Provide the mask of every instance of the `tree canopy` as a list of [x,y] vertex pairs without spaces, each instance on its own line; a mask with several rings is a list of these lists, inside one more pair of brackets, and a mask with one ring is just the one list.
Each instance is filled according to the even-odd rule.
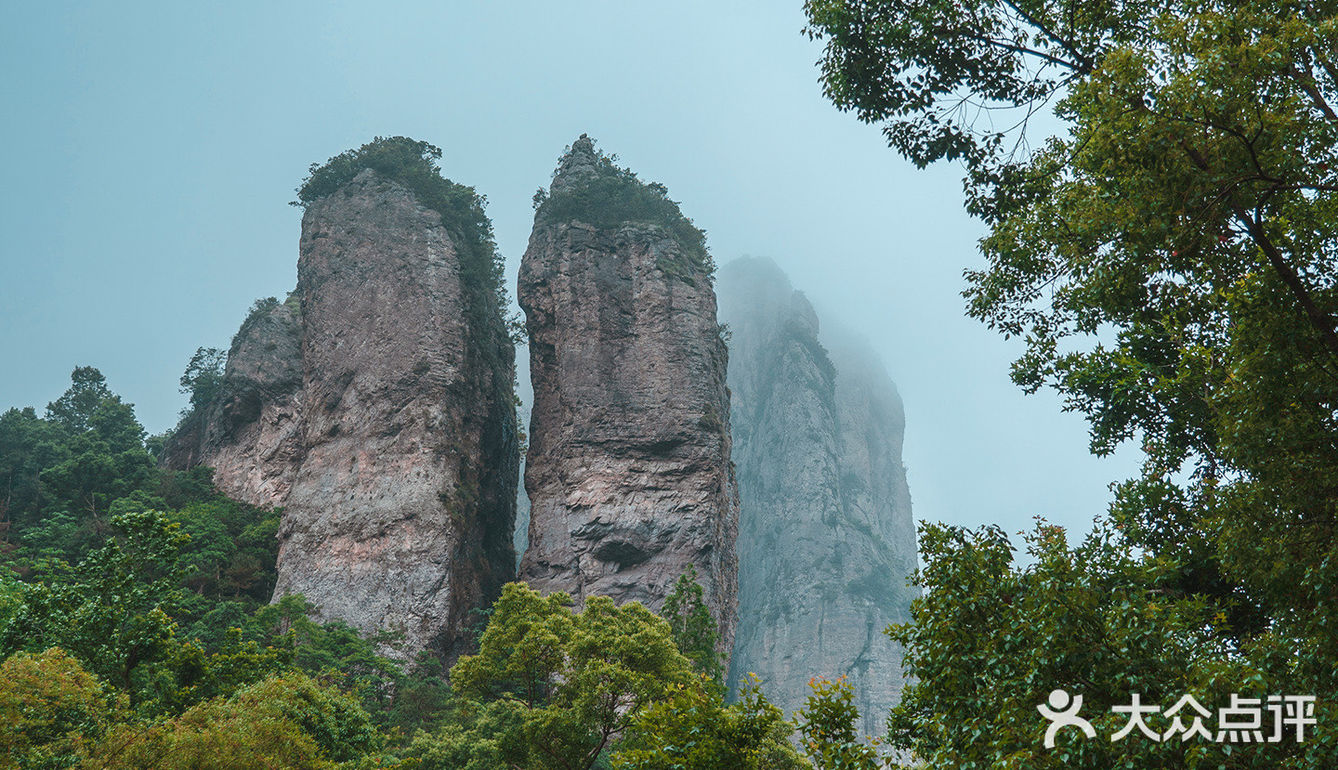
[[[833,103],[882,128],[890,146],[920,167],[942,159],[963,163],[966,209],[986,224],[982,268],[965,271],[967,312],[1026,345],[1011,374],[1025,390],[1052,387],[1090,421],[1092,451],[1103,455],[1129,439],[1139,442],[1147,458],[1141,477],[1122,483],[1094,540],[1073,550],[1048,526],[1033,532],[1034,566],[1009,567],[1011,547],[999,532],[932,527],[924,531],[926,593],[899,635],[918,680],[897,712],[895,741],[926,759],[964,768],[1008,760],[1039,768],[1011,752],[1036,748],[1036,705],[1050,687],[1088,690],[1099,707],[1140,688],[1210,694],[1227,685],[1259,695],[1292,692],[1319,695],[1319,720],[1332,719],[1334,642],[1335,516],[1338,511],[1338,259],[1338,68],[1338,7],[1331,3],[1186,1],[1086,3],[1048,0],[808,0],[809,34],[825,42],[822,82]],[[1133,741],[1092,748],[1067,758],[1068,767],[1179,766],[1181,761],[1236,767],[1309,767],[1334,764],[1335,744],[1319,736],[1309,744],[1161,753],[1137,759]],[[1080,613],[1071,625],[1016,615],[1047,600]],[[1053,579],[1065,563],[1070,587]]]
[[564,160],[576,153],[589,155],[593,162],[591,166],[547,191],[540,189],[535,195],[536,220],[549,223],[582,222],[602,228],[617,228],[630,223],[652,224],[661,227],[676,239],[683,253],[677,260],[662,258],[659,262],[660,268],[690,283],[699,275],[710,276],[714,270],[714,263],[708,251],[704,232],[682,213],[678,203],[668,197],[668,188],[657,182],[643,182],[628,168],[617,165],[617,157],[598,150],[590,138],[583,135],[564,153]]

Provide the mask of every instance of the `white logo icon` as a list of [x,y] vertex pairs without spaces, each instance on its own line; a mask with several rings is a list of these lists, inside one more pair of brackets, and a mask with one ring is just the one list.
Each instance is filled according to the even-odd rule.
[[[1123,728],[1111,735],[1110,741],[1117,742],[1129,737],[1135,730],[1155,742],[1166,742],[1179,735],[1182,743],[1196,738],[1223,743],[1276,743],[1284,740],[1287,728],[1293,728],[1296,743],[1306,741],[1306,728],[1316,726],[1314,695],[1269,695],[1265,698],[1244,698],[1231,693],[1230,705],[1217,710],[1216,734],[1203,722],[1214,714],[1191,695],[1185,694],[1163,713],[1160,706],[1143,704],[1140,693],[1132,693],[1131,704],[1111,706],[1111,713],[1129,715]],[[1070,694],[1062,689],[1056,689],[1048,695],[1048,702],[1035,707],[1050,723],[1044,737],[1044,748],[1054,748],[1056,734],[1064,727],[1078,728],[1088,739],[1097,736],[1093,725],[1078,715],[1083,703],[1083,696]],[[1155,714],[1170,722],[1168,729],[1159,733],[1144,718]],[[1271,732],[1265,717],[1265,710],[1271,714]]]
[[1048,697],[1049,709],[1043,703],[1036,707],[1043,717],[1051,721],[1044,738],[1044,748],[1053,748],[1056,734],[1062,727],[1074,727],[1080,729],[1087,738],[1096,737],[1096,731],[1089,722],[1077,715],[1081,708],[1083,699],[1082,695],[1070,696],[1064,689],[1055,689]]

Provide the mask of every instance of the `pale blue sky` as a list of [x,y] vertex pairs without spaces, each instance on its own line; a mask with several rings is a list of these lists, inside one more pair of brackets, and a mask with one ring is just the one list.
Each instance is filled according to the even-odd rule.
[[0,32],[0,160],[0,406],[44,405],[62,392],[74,365],[97,365],[154,433],[170,427],[184,402],[176,381],[196,346],[225,346],[254,298],[285,293],[294,285],[300,211],[286,205],[309,165],[380,135],[409,135],[441,146],[445,174],[486,194],[500,247],[513,272],[530,230],[532,192],[545,183],[563,147],[586,131],[646,179],[661,181],[707,235],[717,262],[748,254],[773,256],[820,309],[873,336],[907,404],[906,459],[917,518],[1026,528],[1035,513],[1081,529],[1106,505],[1108,482],[1132,474],[1136,452],[1105,461],[1087,456],[1084,424],[1049,395],[1026,397],[1007,380],[1007,365],[1019,349],[962,315],[961,270],[981,261],[974,245],[982,229],[962,212],[958,169],[918,171],[886,148],[877,130],[838,112],[821,97],[815,65],[820,49],[802,35],[802,2],[549,2],[301,3],[9,3]]

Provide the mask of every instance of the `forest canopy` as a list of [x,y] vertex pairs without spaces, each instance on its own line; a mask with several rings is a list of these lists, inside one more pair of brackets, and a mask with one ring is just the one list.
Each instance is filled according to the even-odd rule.
[[1147,457],[1140,477],[1117,484],[1110,509],[1083,544],[1070,548],[1062,531],[1042,523],[1027,539],[1032,565],[1012,564],[1013,545],[1000,530],[926,525],[922,532],[925,596],[913,608],[913,623],[894,631],[918,680],[894,712],[891,741],[936,766],[1067,766],[1317,767],[1338,764],[1338,738],[1321,731],[1306,742],[1244,747],[1075,740],[1056,753],[1042,749],[1035,707],[1053,687],[1083,693],[1090,713],[1107,714],[1134,693],[1169,704],[1184,693],[1224,704],[1230,691],[1257,698],[1290,693],[1317,696],[1317,723],[1334,724],[1335,697],[1338,476],[1338,118],[1338,8],[1331,3],[1249,2],[1104,3],[808,0],[809,34],[826,45],[820,65],[825,92],[837,106],[881,127],[891,147],[918,166],[949,159],[963,165],[966,209],[985,223],[984,267],[965,271],[967,313],[1026,345],[1011,375],[1028,392],[1050,386],[1089,421],[1092,451],[1101,455],[1132,439]]
[[[637,603],[616,607],[608,599],[592,598],[578,612],[562,593],[543,597],[521,584],[509,584],[478,628],[477,653],[451,663],[427,653],[408,663],[396,655],[394,635],[364,636],[344,623],[312,621],[316,608],[297,594],[271,599],[276,575],[278,512],[237,504],[214,489],[208,467],[176,472],[158,466],[154,453],[164,437],[146,438],[131,406],[112,393],[100,371],[75,368],[70,388],[39,416],[33,407],[0,414],[0,522],[0,768],[459,768],[672,768],[689,758],[694,766],[757,770],[813,767],[789,743],[793,727],[754,685],[738,703],[728,705],[715,648],[716,633],[694,574],[682,575],[661,619]],[[701,750],[676,742],[683,735],[700,736]],[[207,368],[196,355],[183,381]]]

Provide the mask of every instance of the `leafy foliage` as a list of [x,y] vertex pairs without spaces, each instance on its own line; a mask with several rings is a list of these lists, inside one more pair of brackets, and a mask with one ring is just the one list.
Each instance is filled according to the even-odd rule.
[[[925,565],[919,579],[925,585],[952,586],[953,590],[928,592],[913,604],[912,623],[891,628],[892,637],[910,651],[908,673],[918,679],[893,711],[889,727],[892,743],[928,761],[970,767],[1010,761],[1026,767],[1172,767],[1228,760],[1220,746],[1195,743],[1108,740],[1125,722],[1110,707],[1129,704],[1131,693],[1140,693],[1144,702],[1169,705],[1188,692],[1205,704],[1226,703],[1230,692],[1247,693],[1261,685],[1241,660],[1222,668],[1223,654],[1229,647],[1229,630],[1206,598],[1180,596],[1166,590],[1178,580],[1178,565],[1167,559],[1141,559],[1127,552],[1109,528],[1099,529],[1071,550],[1060,528],[1040,523],[1027,539],[1032,565],[1015,570],[1011,545],[1003,532],[991,526],[975,531],[926,524],[920,532]],[[1084,696],[1083,716],[1091,721],[1102,741],[1061,734],[1056,750],[1042,748],[1046,723],[1035,710],[1055,687]],[[1250,747],[1251,761],[1275,761],[1285,749]],[[1155,730],[1170,726],[1150,719]]]
[[629,169],[616,165],[616,158],[596,149],[592,140],[583,135],[565,154],[559,168],[570,162],[574,153],[593,159],[593,166],[570,176],[561,187],[556,185],[548,193],[541,190],[535,195],[536,220],[547,223],[583,222],[604,229],[615,229],[629,223],[653,224],[664,228],[678,243],[684,254],[680,260],[661,260],[660,268],[689,282],[699,275],[710,276],[715,268],[706,246],[705,233],[693,225],[692,221],[682,214],[678,203],[668,198],[668,188],[658,183],[644,183]]
[[692,663],[694,670],[719,687],[724,687],[723,655],[717,651],[719,635],[715,621],[705,603],[703,588],[697,581],[696,567],[690,563],[686,571],[678,578],[673,589],[664,601],[661,614],[669,623],[673,640],[676,646]]
[[92,430],[93,426],[91,421],[94,414],[113,400],[119,401],[106,386],[105,377],[94,367],[76,367],[71,374],[71,387],[57,400],[48,404],[46,412],[47,419],[71,432],[84,432]]
[[180,380],[181,392],[190,395],[187,410],[201,411],[215,400],[221,391],[226,360],[226,352],[216,348],[207,348],[201,347],[196,350],[189,362]]
[[871,741],[862,740],[855,730],[859,715],[854,703],[853,687],[843,678],[834,681],[817,679],[810,681],[812,692],[799,716],[802,744],[817,770],[874,770],[887,766],[884,758],[878,752],[876,739]]
[[698,770],[803,770],[810,767],[798,754],[788,740],[793,728],[784,718],[780,710],[767,701],[755,679],[750,679],[741,689],[738,702],[728,706],[724,705],[722,690],[715,681],[702,677],[700,682],[672,685],[667,698],[643,711],[632,725],[624,747],[613,756],[614,770],[675,770],[679,768]]
[[481,642],[479,655],[463,657],[450,672],[456,695],[479,702],[491,701],[490,715],[507,714],[503,721],[512,725],[502,742],[516,764],[537,768],[590,768],[625,731],[641,709],[665,696],[671,684],[693,681],[687,660],[675,649],[667,623],[636,602],[617,608],[608,597],[590,597],[579,614],[572,612],[568,595],[557,593],[544,597],[520,584],[505,585]]
[[107,533],[106,519],[116,500],[138,495],[151,495],[162,479],[144,445],[144,430],[135,418],[132,406],[110,392],[101,373],[89,366],[74,369],[71,386],[59,399],[48,405],[46,417],[38,417],[33,408],[11,409],[0,415],[0,532],[0,562],[25,576],[50,559],[72,561],[99,543]]
[[516,740],[524,734],[524,718],[522,706],[513,700],[503,699],[484,703],[468,702],[460,704],[446,720],[432,732],[418,731],[404,752],[405,757],[417,761],[420,770],[493,770],[497,768],[528,768],[537,766],[529,760],[529,746]]
[[70,768],[87,756],[88,742],[100,738],[121,705],[103,689],[99,681],[62,650],[55,648],[39,654],[21,653],[6,658],[0,667],[0,768],[7,770],[22,768]]
[[336,762],[349,761],[379,748],[380,739],[365,711],[351,697],[299,674],[267,678],[232,695],[203,702],[174,719],[148,727],[130,724],[121,725],[100,742],[92,758],[96,766],[124,768],[219,768],[283,767],[334,768]]
[[110,523],[116,535],[78,564],[68,575],[57,573],[41,583],[27,585],[23,606],[0,631],[0,651],[23,649],[39,651],[56,645],[73,654],[96,674],[129,690],[138,667],[162,658],[173,640],[174,626],[168,614],[180,599],[180,550],[188,539],[162,514],[153,511],[118,515]]
[[[918,0],[910,3],[809,0],[810,33],[827,41],[822,74],[829,97],[864,120],[882,123],[890,144],[917,165],[954,157],[965,162],[967,208],[990,228],[981,245],[987,266],[967,272],[968,313],[1027,345],[1012,374],[1027,391],[1054,386],[1091,424],[1091,449],[1101,455],[1132,438],[1148,456],[1141,477],[1122,483],[1097,538],[1071,550],[1048,528],[1029,541],[1040,562],[1028,570],[1009,566],[998,534],[928,530],[926,593],[914,611],[918,627],[899,631],[921,680],[909,690],[896,743],[962,768],[1007,761],[1043,768],[1056,758],[1033,756],[1035,737],[1023,735],[1021,703],[1047,687],[1079,682],[1093,703],[1168,686],[1215,695],[1221,687],[1314,694],[1322,705],[1338,693],[1333,671],[1338,499],[1338,270],[1338,68],[1338,14],[1332,4],[1188,1],[1156,4]],[[1216,746],[1190,752],[1162,745],[1154,759],[1131,743],[1065,749],[1067,767],[1153,766],[1316,767],[1338,763],[1338,741],[1319,736],[1305,744],[1258,746],[1228,756]],[[1049,103],[1066,131],[1031,147],[1027,119]],[[1077,625],[1061,628],[1023,612],[1046,603]],[[1017,123],[1000,131],[1000,114]]]

